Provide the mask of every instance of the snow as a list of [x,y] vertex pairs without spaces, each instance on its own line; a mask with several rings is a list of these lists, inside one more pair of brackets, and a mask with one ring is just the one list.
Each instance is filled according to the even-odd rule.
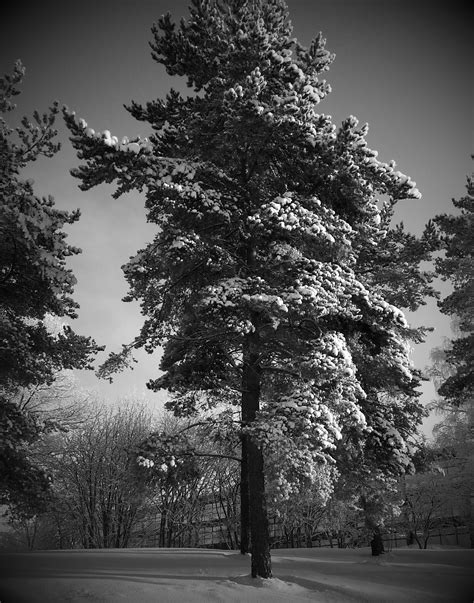
[[396,549],[380,557],[372,557],[368,548],[358,549],[313,548],[309,549],[283,549],[272,551],[274,579],[252,579],[249,574],[250,558],[237,552],[200,549],[130,549],[47,551],[28,553],[0,553],[0,598],[3,603],[15,601],[56,603],[92,601],[99,602],[181,603],[236,602],[269,602],[305,601],[338,603],[351,602],[455,602],[472,601],[474,582],[472,571],[474,551],[454,548],[441,550]]

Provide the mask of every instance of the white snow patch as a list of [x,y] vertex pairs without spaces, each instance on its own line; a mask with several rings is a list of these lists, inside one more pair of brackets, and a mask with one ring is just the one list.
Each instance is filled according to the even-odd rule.
[[431,550],[395,549],[380,557],[371,557],[369,549],[342,549],[314,548],[310,549],[284,549],[272,551],[274,578],[267,580],[250,578],[250,555],[241,556],[238,552],[201,549],[129,549],[44,551],[28,553],[0,552],[0,597],[2,601],[27,601],[31,603],[52,603],[98,601],[105,603],[119,602],[162,603],[239,603],[243,602],[280,603],[311,601],[318,603],[373,602],[422,602],[471,601],[474,590],[473,573],[474,551],[466,549]]

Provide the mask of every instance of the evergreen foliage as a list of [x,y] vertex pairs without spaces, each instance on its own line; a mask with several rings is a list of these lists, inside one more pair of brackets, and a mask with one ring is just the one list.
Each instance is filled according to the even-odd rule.
[[453,292],[439,302],[440,311],[456,320],[460,336],[454,339],[445,351],[445,361],[452,372],[439,387],[438,392],[445,400],[454,406],[461,406],[465,404],[472,404],[474,393],[474,260],[474,175],[467,180],[467,194],[459,200],[453,200],[454,207],[460,211],[455,215],[444,214],[436,217],[434,221],[441,239],[441,247],[445,252],[444,256],[436,260],[437,271],[443,280],[450,281],[453,287]]
[[[54,122],[59,110],[56,102],[44,116],[34,111],[32,122],[24,116],[19,127],[11,129],[4,119],[0,117],[0,179],[1,201],[0,233],[0,495],[4,503],[25,498],[25,506],[35,506],[48,487],[48,481],[42,471],[32,463],[28,456],[28,446],[47,427],[33,414],[21,411],[14,399],[22,388],[52,383],[55,373],[64,368],[90,368],[91,358],[98,349],[92,339],[75,334],[67,325],[55,331],[50,325],[62,317],[75,318],[77,306],[71,297],[75,280],[71,270],[66,267],[67,258],[81,251],[67,244],[63,227],[78,220],[79,212],[68,213],[55,208],[52,197],[40,198],[35,195],[32,181],[21,179],[21,171],[31,162],[41,157],[52,157],[60,148],[54,140],[55,135]],[[0,111],[4,114],[16,109],[12,99],[20,93],[19,89],[25,70],[21,63],[17,62],[12,74],[0,78]]]
[[447,450],[451,451],[457,462],[456,468],[462,478],[458,480],[462,487],[458,489],[457,496],[459,500],[465,501],[466,519],[469,529],[471,545],[474,549],[474,483],[473,479],[474,459],[474,402],[474,264],[473,260],[474,240],[474,174],[467,179],[467,194],[459,200],[453,200],[453,205],[458,211],[454,214],[438,215],[434,220],[444,255],[436,260],[437,271],[443,280],[451,282],[453,291],[438,303],[441,312],[451,317],[457,328],[457,336],[445,344],[444,349],[436,350],[435,361],[432,371],[436,379],[437,392],[441,398],[433,404],[434,408],[442,411],[445,416],[442,422],[435,427],[434,432],[437,443]]

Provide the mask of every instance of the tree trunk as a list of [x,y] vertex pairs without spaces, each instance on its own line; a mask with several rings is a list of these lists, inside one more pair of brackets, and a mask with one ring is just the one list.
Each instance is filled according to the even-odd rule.
[[377,503],[373,500],[368,499],[364,496],[361,496],[361,503],[365,516],[365,522],[368,529],[372,536],[370,543],[373,556],[379,556],[385,552],[379,521],[377,519]]
[[473,550],[474,548],[474,493],[471,491],[469,494],[469,509],[468,524],[470,541],[470,545]]
[[160,525],[159,540],[159,545],[160,549],[165,547],[165,543],[167,527],[167,508],[163,507],[161,511]]
[[250,520],[250,525],[252,548],[251,569],[252,577],[272,578],[268,519],[266,501],[264,486],[263,455],[261,450],[250,438],[249,447],[249,457],[253,459],[249,464]]
[[[272,576],[271,565],[269,527],[265,491],[263,453],[252,436],[247,438],[247,452],[249,495],[251,551],[251,571],[252,577],[270,578]],[[260,389],[259,351],[259,338],[257,330],[247,335],[244,346],[243,361],[244,365],[243,370],[242,419],[244,426],[251,425],[254,420],[259,409]]]
[[372,556],[378,556],[384,553],[385,551],[382,536],[379,528],[377,526],[373,531],[373,537],[370,543],[371,544]]
[[240,531],[240,550],[241,554],[245,554],[249,552],[249,548],[250,540],[249,536],[250,528],[250,513],[248,464],[248,436],[243,433],[241,438],[242,446],[241,472],[240,479],[240,516],[241,520]]

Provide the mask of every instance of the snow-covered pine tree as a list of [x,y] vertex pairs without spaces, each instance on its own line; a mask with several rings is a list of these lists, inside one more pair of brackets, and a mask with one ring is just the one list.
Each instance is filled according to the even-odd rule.
[[[344,433],[362,448],[370,439],[402,471],[408,462],[406,445],[377,396],[388,376],[392,387],[412,397],[419,380],[409,361],[406,340],[412,334],[401,311],[387,300],[388,276],[413,270],[404,262],[401,266],[380,248],[400,249],[404,235],[388,231],[392,206],[398,199],[417,199],[420,195],[413,181],[379,160],[364,140],[368,129],[351,116],[337,129],[329,116],[319,112],[319,104],[331,89],[322,76],[333,60],[320,34],[306,49],[293,38],[286,6],[281,0],[229,0],[225,2],[193,0],[188,20],[176,27],[167,14],[153,28],[152,56],[172,75],[185,76],[192,93],[186,98],[172,89],[165,99],[152,101],[143,106],[133,102],[128,109],[135,118],[150,125],[150,139],[119,140],[108,132],[96,133],[67,109],[64,113],[73,144],[84,163],[74,171],[84,191],[103,182],[117,182],[116,196],[131,190],[144,191],[149,221],[157,225],[156,238],[123,267],[131,289],[127,300],[139,300],[145,321],[136,341],[111,358],[103,373],[123,366],[134,346],[150,351],[163,346],[162,376],[148,383],[151,390],[167,389],[174,394],[170,405],[177,414],[191,414],[199,408],[225,402],[241,410],[243,459],[248,468],[252,553],[251,576],[271,577],[271,564],[265,488],[265,467],[277,470],[279,496],[288,496],[302,484],[333,471],[336,446]],[[419,405],[415,402],[396,406],[406,432],[415,431]],[[426,282],[413,266],[419,285]]]

